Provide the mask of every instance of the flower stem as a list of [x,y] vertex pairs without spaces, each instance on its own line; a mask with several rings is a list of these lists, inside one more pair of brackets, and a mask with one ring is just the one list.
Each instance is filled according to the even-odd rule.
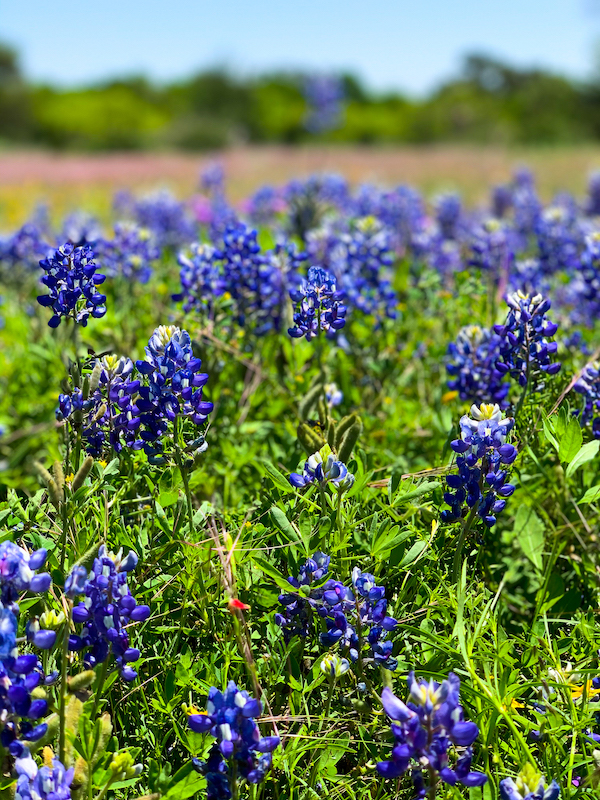
[[68,645],[72,612],[72,604],[70,600],[65,600],[66,608],[64,629],[62,645],[61,672],[60,695],[59,722],[59,760],[64,764],[65,760],[66,738],[66,722],[67,686]]
[[453,581],[458,584],[460,577],[462,554],[467,535],[472,528],[476,513],[479,505],[479,500],[471,509],[470,513],[466,519],[459,536],[457,543],[453,561]]

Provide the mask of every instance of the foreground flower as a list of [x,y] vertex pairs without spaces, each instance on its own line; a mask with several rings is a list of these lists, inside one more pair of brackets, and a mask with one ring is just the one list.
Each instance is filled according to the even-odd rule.
[[445,478],[449,489],[444,495],[444,499],[451,509],[442,511],[442,520],[451,521],[461,518],[470,510],[476,512],[488,528],[496,524],[496,514],[502,511],[506,504],[506,498],[512,495],[515,487],[507,482],[508,472],[504,467],[513,463],[517,455],[517,448],[505,440],[515,424],[513,418],[504,418],[498,405],[484,404],[480,406],[472,405],[469,415],[463,415],[460,421],[461,438],[451,442],[451,447],[458,455],[456,459],[458,474],[450,474]]
[[[466,721],[459,700],[460,680],[453,672],[441,684],[434,681],[417,680],[412,671],[408,677],[409,698],[406,704],[394,695],[388,687],[384,688],[381,699],[384,709],[393,722],[391,729],[396,741],[390,760],[379,762],[376,770],[385,778],[397,778],[412,767],[411,775],[418,797],[422,797],[436,785],[439,780],[451,786],[459,783],[468,787],[482,786],[488,779],[485,774],[471,770],[472,746],[479,733],[479,728],[475,723]],[[453,767],[449,767],[448,752],[450,743],[458,753],[458,758]],[[431,783],[428,787],[424,785],[423,769],[426,769]]]
[[554,779],[549,786],[546,786],[545,781],[541,773],[536,770],[530,763],[527,763],[515,781],[511,777],[500,781],[500,793],[502,800],[557,800],[560,794],[560,787]]
[[105,281],[105,276],[96,272],[98,266],[94,261],[94,254],[89,244],[77,248],[68,242],[46,258],[40,261],[40,267],[47,273],[41,278],[42,282],[50,291],[50,295],[40,295],[37,299],[40,305],[52,308],[53,314],[47,325],[56,329],[63,318],[71,318],[76,323],[86,327],[90,315],[96,318],[103,317],[106,313],[106,296],[99,293],[96,287]]
[[[215,739],[206,762],[195,762],[196,769],[207,777],[208,798],[216,799],[230,797],[229,773],[233,773],[251,784],[261,783],[272,764],[272,752],[279,746],[280,740],[278,736],[261,737],[255,718],[262,714],[262,703],[237,687],[231,680],[224,693],[212,686],[209,693],[206,713],[200,713],[191,708],[188,714],[188,726],[196,733],[210,733]],[[235,762],[235,768],[230,771],[226,762]]]
[[130,622],[142,622],[150,616],[150,608],[146,605],[138,605],[128,588],[127,575],[137,564],[137,557],[132,551],[123,559],[120,551],[117,555],[109,553],[102,544],[94,561],[93,568],[84,581],[80,566],[76,566],[68,579],[65,590],[69,595],[84,594],[85,599],[74,606],[72,614],[73,622],[84,625],[82,635],[72,634],[69,638],[69,648],[73,651],[84,651],[84,665],[89,669],[106,660],[111,650],[120,669],[121,677],[128,681],[134,680],[138,674],[130,665],[140,658],[140,650],[130,647],[127,626]]
[[348,472],[347,466],[336,458],[327,445],[306,459],[302,475],[295,473],[290,473],[289,480],[295,488],[302,488],[316,481],[324,487],[327,483],[331,483],[341,492],[349,490],[354,482],[354,475]]
[[15,789],[15,800],[69,800],[71,796],[71,784],[73,780],[74,768],[66,770],[64,766],[58,759],[53,757],[48,759],[49,763],[39,767],[31,756],[28,749],[24,748],[23,754],[15,761],[15,768],[17,775],[17,781]]

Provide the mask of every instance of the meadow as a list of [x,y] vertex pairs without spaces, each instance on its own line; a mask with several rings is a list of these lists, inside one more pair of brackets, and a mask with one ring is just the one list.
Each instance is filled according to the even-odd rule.
[[[520,800],[599,797],[600,778],[598,521],[600,510],[600,176],[589,175],[600,150],[483,151],[478,162],[468,148],[390,151],[269,148],[233,151],[218,164],[180,156],[49,157],[42,154],[1,155],[0,317],[0,715],[1,793],[19,800],[120,797],[152,799],[454,798]],[[161,168],[175,190],[154,189]]]

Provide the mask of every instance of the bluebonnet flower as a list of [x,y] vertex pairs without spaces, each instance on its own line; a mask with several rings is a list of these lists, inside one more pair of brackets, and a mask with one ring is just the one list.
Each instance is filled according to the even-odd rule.
[[345,326],[346,307],[341,303],[342,293],[337,290],[335,277],[322,268],[313,266],[309,268],[307,278],[299,288],[290,291],[290,297],[296,306],[293,318],[294,326],[288,329],[288,334],[294,338],[306,337],[308,342],[322,331],[332,335]]
[[159,326],[153,333],[145,350],[147,360],[137,360],[136,365],[138,370],[147,380],[146,386],[136,382],[138,394],[135,401],[142,427],[139,434],[147,454],[153,456],[160,452],[160,439],[167,432],[169,422],[174,422],[177,417],[187,418],[197,426],[203,426],[213,408],[213,403],[203,400],[203,388],[208,380],[208,374],[200,372],[202,364],[201,360],[193,355],[189,333],[174,326]]
[[220,162],[215,161],[208,164],[202,171],[200,175],[200,185],[201,189],[210,193],[224,193],[225,174],[223,166]]
[[139,410],[134,402],[141,382],[130,379],[134,368],[131,359],[106,354],[101,360],[96,362],[96,370],[99,370],[98,378],[88,397],[85,397],[81,388],[75,388],[69,393],[59,395],[59,403],[55,413],[58,422],[69,421],[74,429],[80,433],[86,452],[96,458],[100,457],[111,448],[118,453],[124,445],[139,450],[144,442],[136,436],[141,423]]
[[[42,669],[41,661],[33,654],[18,655],[16,648],[11,655],[0,660],[0,715],[1,719],[0,744],[14,756],[19,758],[25,746],[23,742],[35,742],[45,735],[48,728],[47,723],[40,721],[48,713],[48,703],[44,698],[32,698],[32,691],[53,681],[53,676],[46,677]],[[13,626],[16,633],[16,619]]]
[[499,405],[483,404],[479,407],[472,405],[470,415],[464,415],[460,421],[461,438],[451,442],[451,447],[457,455],[456,462],[458,473],[447,474],[446,480],[449,490],[444,495],[444,499],[451,509],[442,511],[442,520],[453,521],[465,515],[468,509],[475,510],[486,526],[491,528],[496,522],[496,515],[504,509],[507,497],[512,495],[515,487],[507,481],[508,474],[505,467],[513,463],[517,455],[517,449],[506,441],[507,436],[514,426],[514,418],[503,418]]
[[196,227],[189,215],[184,203],[179,202],[170,192],[164,190],[130,202],[129,209],[140,227],[151,231],[158,246],[175,248],[183,246],[193,241],[196,237]]
[[375,217],[367,217],[357,221],[350,233],[341,236],[335,259],[340,285],[349,302],[365,314],[372,314],[378,317],[395,318],[398,299],[392,286],[390,269],[394,259],[391,249],[390,232]]
[[64,221],[61,236],[62,240],[70,243],[75,247],[83,246],[87,244],[93,246],[102,239],[102,230],[97,220],[89,214],[83,211],[75,211],[67,216]]
[[291,473],[289,477],[290,483],[297,488],[302,488],[316,481],[323,486],[331,482],[339,491],[346,491],[354,484],[354,476],[348,472],[347,466],[335,458],[335,456],[327,446],[309,457],[305,462],[303,474]]
[[20,595],[27,591],[42,593],[49,589],[51,582],[50,574],[37,572],[45,563],[47,556],[47,551],[42,548],[30,554],[24,549],[9,541],[0,542],[0,602],[4,608],[10,608],[18,613],[17,601]]
[[338,387],[336,383],[333,382],[325,384],[323,388],[325,393],[326,401],[328,408],[332,408],[341,404],[343,400],[343,393]]
[[459,399],[473,403],[491,402],[496,403],[503,409],[508,406],[506,399],[510,386],[504,379],[504,375],[496,369],[496,362],[499,357],[500,337],[488,329],[475,325],[469,325],[460,330],[455,341],[448,345],[446,364],[446,369],[450,377],[447,385],[449,390],[458,392]]
[[153,242],[151,232],[147,229],[141,228],[130,222],[116,223],[114,230],[115,234],[113,240],[103,241],[100,247],[102,254],[102,259],[105,270],[110,277],[122,277],[130,281],[136,281],[143,284],[147,283],[152,273],[152,264],[160,258],[160,250]]
[[192,759],[192,763],[195,770],[206,778],[206,800],[229,800],[232,796],[229,780],[229,772],[226,761],[223,758],[218,743],[215,742],[211,747],[207,758],[204,762],[196,758]]
[[68,242],[46,258],[40,261],[40,266],[46,273],[40,281],[50,290],[50,294],[38,296],[38,303],[45,307],[51,307],[54,313],[48,324],[55,329],[63,318],[71,318],[78,324],[86,326],[90,315],[98,319],[106,314],[106,296],[97,292],[97,286],[105,281],[105,276],[96,272],[97,266],[93,259],[94,254],[89,244],[77,248]]
[[[325,622],[326,630],[319,635],[320,644],[326,647],[337,645],[348,650],[350,658],[354,663],[360,658],[364,665],[372,663],[393,671],[397,666],[397,660],[392,657],[393,644],[386,636],[397,627],[397,621],[388,615],[384,587],[376,585],[374,576],[354,568],[352,576],[353,590],[333,578],[320,582],[328,573],[330,558],[318,551],[303,566],[298,578],[288,577],[288,581],[293,590],[278,597],[283,609],[274,619],[282,627],[286,643],[295,635],[306,637],[313,628],[313,618],[315,614]],[[360,647],[367,648],[363,654]]]
[[546,315],[551,306],[551,302],[540,295],[529,295],[519,291],[507,296],[506,300],[509,310],[505,323],[494,326],[494,330],[502,339],[500,346],[500,357],[495,366],[500,373],[510,373],[522,387],[531,385],[534,391],[543,388],[542,374],[555,375],[560,369],[560,362],[553,362],[552,358],[557,350],[557,343],[548,341],[557,331],[558,325],[550,321]]
[[341,79],[332,75],[310,75],[305,79],[304,92],[308,107],[308,111],[305,122],[307,130],[313,133],[321,133],[339,127],[343,110],[344,88]]
[[276,736],[261,737],[255,718],[262,714],[262,703],[257,699],[251,697],[247,691],[239,690],[234,682],[230,681],[224,693],[213,687],[209,691],[206,713],[199,713],[193,708],[188,715],[188,723],[191,730],[197,733],[209,733],[217,740],[210,752],[208,763],[198,765],[198,769],[207,776],[207,786],[213,798],[227,798],[227,786],[225,781],[230,773],[223,761],[235,762],[235,774],[253,785],[263,781],[272,764],[272,752],[280,745],[280,738]]
[[189,252],[180,252],[178,256],[178,262],[181,267],[180,276],[182,291],[172,297],[176,300],[183,300],[184,311],[201,310],[212,315],[215,299],[224,295],[227,291],[227,284],[222,273],[220,262],[223,254],[210,244],[200,243],[193,243],[190,247]]
[[348,660],[344,658],[341,658],[335,654],[330,654],[323,657],[320,664],[320,668],[324,673],[337,680],[345,674],[350,668],[350,664]]
[[[459,696],[460,680],[454,673],[449,673],[448,678],[439,683],[433,681],[417,680],[412,671],[408,677],[409,698],[406,704],[393,694],[388,687],[384,688],[381,699],[385,711],[393,721],[391,727],[395,741],[390,760],[379,762],[376,767],[381,776],[391,779],[399,777],[412,767],[412,778],[417,797],[423,798],[432,787],[424,785],[422,769],[427,769],[431,779],[453,786],[459,783],[468,787],[482,786],[488,779],[485,774],[471,770],[472,756],[472,745],[480,732],[477,724],[465,720]],[[458,759],[452,768],[449,764],[448,751],[451,744],[459,751]]]
[[312,617],[311,608],[315,609],[323,596],[323,587],[311,587],[313,583],[319,583],[328,573],[330,561],[330,556],[318,551],[304,563],[297,578],[291,576],[286,579],[294,591],[279,595],[279,603],[284,606],[283,612],[275,614],[275,621],[283,629],[285,641],[289,642],[293,636],[307,636],[312,627]]
[[592,431],[594,438],[600,439],[600,363],[594,362],[586,365],[581,375],[573,387],[574,391],[582,395],[584,400],[584,404],[583,409],[579,412],[579,417],[582,427],[592,423]]
[[548,787],[546,784],[543,775],[539,772],[529,763],[527,763],[515,781],[511,778],[507,778],[500,781],[499,787],[502,800],[557,800],[560,794],[560,787],[554,779]]
[[507,213],[511,208],[513,204],[513,188],[509,185],[501,184],[493,187],[492,191],[491,206],[492,213],[495,218],[500,219],[504,218]]
[[84,651],[84,664],[89,669],[106,660],[111,651],[114,656],[122,677],[129,682],[138,677],[131,664],[140,658],[140,650],[130,647],[127,626],[130,622],[142,622],[150,616],[150,608],[146,605],[138,605],[128,586],[128,573],[137,566],[137,557],[132,551],[123,559],[121,550],[117,555],[108,552],[105,546],[101,545],[92,570],[83,583],[80,567],[75,567],[77,573],[68,579],[68,593],[73,596],[81,591],[85,598],[73,607],[72,616],[74,624],[83,624],[83,633],[69,636],[69,648],[73,651]]
[[286,205],[278,190],[271,186],[266,185],[259,188],[245,203],[245,210],[248,217],[253,225],[268,225],[273,222],[277,214],[285,210]]
[[594,171],[589,175],[588,184],[588,195],[584,207],[585,213],[591,216],[600,216],[600,171]]
[[38,269],[40,260],[54,249],[46,240],[46,234],[42,227],[31,220],[26,223],[13,234],[0,242],[0,270],[2,275],[3,283],[13,283],[22,279],[23,272],[32,273]]
[[405,252],[410,248],[413,235],[422,225],[425,214],[425,207],[422,196],[410,186],[400,186],[390,192],[386,192],[382,197],[375,215],[379,218],[391,233],[390,243],[399,253]]
[[459,234],[459,224],[461,219],[462,209],[461,199],[458,195],[451,193],[446,193],[438,196],[434,201],[435,216],[441,234],[444,239],[457,239]]
[[575,290],[575,317],[582,322],[590,327],[594,325],[595,321],[600,313],[600,232],[594,232],[585,237],[585,242],[579,258],[579,264],[575,274],[578,285]]
[[50,764],[45,764],[40,768],[31,756],[28,749],[24,747],[22,755],[15,761],[15,768],[17,775],[17,780],[15,790],[15,800],[71,800],[71,785],[75,771],[73,767],[67,770],[57,758],[53,757]]
[[500,220],[490,219],[472,231],[469,241],[470,253],[469,263],[491,274],[497,282],[502,276],[508,275],[514,261],[514,251],[516,244],[510,230]]
[[537,241],[539,263],[544,274],[551,275],[560,271],[568,271],[576,267],[578,263],[578,253],[582,238],[576,227],[576,208],[572,201],[563,198],[562,202],[546,207],[541,213],[536,221],[535,230]]

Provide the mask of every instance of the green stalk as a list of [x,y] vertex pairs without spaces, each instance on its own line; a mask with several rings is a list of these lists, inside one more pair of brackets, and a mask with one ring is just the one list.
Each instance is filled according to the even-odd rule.
[[68,652],[68,644],[72,611],[72,601],[66,600],[67,606],[67,610],[64,628],[62,647],[61,670],[60,698],[59,719],[59,759],[63,764],[65,760],[66,732],[67,682]]
[[454,583],[458,583],[460,577],[462,554],[467,535],[472,528],[479,503],[479,500],[471,509],[470,513],[466,519],[459,536],[453,560],[453,579]]

